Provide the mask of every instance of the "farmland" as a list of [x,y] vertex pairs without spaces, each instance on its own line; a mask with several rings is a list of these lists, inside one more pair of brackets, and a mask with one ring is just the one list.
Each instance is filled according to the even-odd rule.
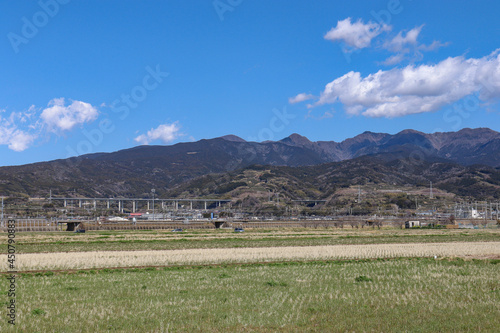
[[[472,331],[494,332],[500,324],[500,274],[500,230],[393,230],[317,229],[258,230],[235,234],[226,230],[192,231],[178,234],[158,231],[135,231],[89,232],[84,234],[54,233],[18,233],[18,240],[17,331],[34,332],[94,332],[98,331],[145,332],[233,332],[237,331],[264,332],[388,331]],[[2,295],[9,288],[3,278],[0,283]],[[10,331],[5,319],[0,324],[0,331]],[[2,254],[1,270],[5,271],[6,254]]]
[[[493,332],[499,326],[500,282],[498,278],[498,264],[485,260],[474,261],[418,259],[395,259],[380,261],[347,261],[315,263],[298,263],[255,265],[239,265],[223,267],[201,267],[91,271],[83,273],[27,276],[19,279],[19,289],[23,291],[19,297],[18,330],[29,332],[74,332],[121,331],[196,332],[219,331],[289,332],[298,331],[320,332],[331,331],[463,331],[476,330]],[[3,332],[6,324],[2,321],[0,328]]]
[[[21,233],[16,237],[19,253],[60,252],[113,251],[158,250],[194,249],[267,247],[344,245],[369,244],[467,242],[483,242],[498,241],[500,237],[500,229],[461,230],[455,229],[446,230],[432,229],[411,230],[385,229],[380,230],[347,228],[343,229],[329,228],[307,229],[249,229],[244,233],[237,234],[229,230],[191,230],[181,233],[173,233],[167,230],[95,231],[84,234],[69,233],[65,232]],[[1,247],[0,253],[6,253],[6,247]]]
[[[187,265],[244,263],[261,262],[282,262],[298,260],[310,261],[315,260],[393,258],[406,257],[493,257],[500,256],[500,242],[459,242],[455,243],[428,243],[348,245],[290,247],[270,247],[225,249],[193,249],[149,251],[117,251],[54,253],[33,253],[21,255],[18,265],[18,271],[85,269],[98,268]],[[7,264],[0,266],[3,271],[7,271]]]

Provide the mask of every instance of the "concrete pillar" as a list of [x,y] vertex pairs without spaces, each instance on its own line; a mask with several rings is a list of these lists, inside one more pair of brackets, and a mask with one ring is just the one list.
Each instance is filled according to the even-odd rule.
[[79,199],[79,208],[83,207],[82,206],[82,201],[83,200]]
[[67,207],[67,201],[68,200],[64,199],[64,207]]
[[178,210],[178,201],[175,201],[175,210]]
[[151,202],[147,201],[147,210],[150,210],[150,203]]
[[121,202],[119,199],[118,204],[118,209],[121,213],[122,208],[121,207]]
[[193,210],[193,202],[191,199],[190,204],[190,210]]
[[94,210],[96,210],[97,202],[95,199],[93,202]]
[[110,200],[107,200],[107,209],[111,208],[110,207]]
[[132,212],[135,213],[136,211],[136,201],[132,201],[132,207],[133,205]]
[[120,212],[123,213],[124,209],[124,203],[120,201],[121,205],[121,209]]
[[207,209],[207,201],[204,201],[204,208],[206,212]]

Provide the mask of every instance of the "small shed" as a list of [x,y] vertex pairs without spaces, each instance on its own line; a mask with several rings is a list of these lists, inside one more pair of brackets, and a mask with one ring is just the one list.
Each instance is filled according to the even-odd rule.
[[420,227],[420,221],[415,221],[415,220],[413,221],[406,221],[405,224],[405,228],[407,229],[415,227]]

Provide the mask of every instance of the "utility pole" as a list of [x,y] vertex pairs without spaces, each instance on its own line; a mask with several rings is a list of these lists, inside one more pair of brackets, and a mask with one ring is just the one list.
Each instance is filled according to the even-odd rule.
[[155,199],[154,197],[155,193],[155,189],[152,189],[151,192],[152,192],[153,200],[153,221],[155,218]]
[[4,199],[2,196],[1,203],[1,225],[3,228],[4,224]]
[[433,197],[432,182],[431,180],[430,182],[430,199],[434,198]]

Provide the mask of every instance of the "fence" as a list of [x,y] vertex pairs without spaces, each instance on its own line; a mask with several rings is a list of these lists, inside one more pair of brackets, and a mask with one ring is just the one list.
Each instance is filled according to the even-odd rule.
[[[59,231],[61,226],[54,221],[49,220],[45,219],[15,219],[16,223],[16,231],[21,232],[47,231]],[[0,227],[2,231],[7,231],[7,220],[5,219]]]
[[[402,227],[406,219],[381,219],[369,220],[348,218],[350,219],[326,220],[272,220],[266,221],[244,220],[233,220],[223,221],[219,220],[191,221],[174,221],[170,220],[154,221],[123,221],[115,222],[107,221],[101,222],[94,220],[61,220],[39,219],[16,219],[16,230],[19,232],[43,232],[72,231],[79,228],[89,231],[110,230],[165,230],[182,228],[183,229],[216,229],[215,224],[220,225],[224,228],[244,227],[245,228],[358,228],[390,226],[395,227]],[[478,219],[479,220],[458,220],[456,221],[459,228],[498,228],[497,222],[491,220],[487,221]],[[447,221],[425,219],[421,219],[422,224],[428,223],[442,224]],[[1,231],[7,232],[7,220],[4,220],[4,224],[0,226]]]

